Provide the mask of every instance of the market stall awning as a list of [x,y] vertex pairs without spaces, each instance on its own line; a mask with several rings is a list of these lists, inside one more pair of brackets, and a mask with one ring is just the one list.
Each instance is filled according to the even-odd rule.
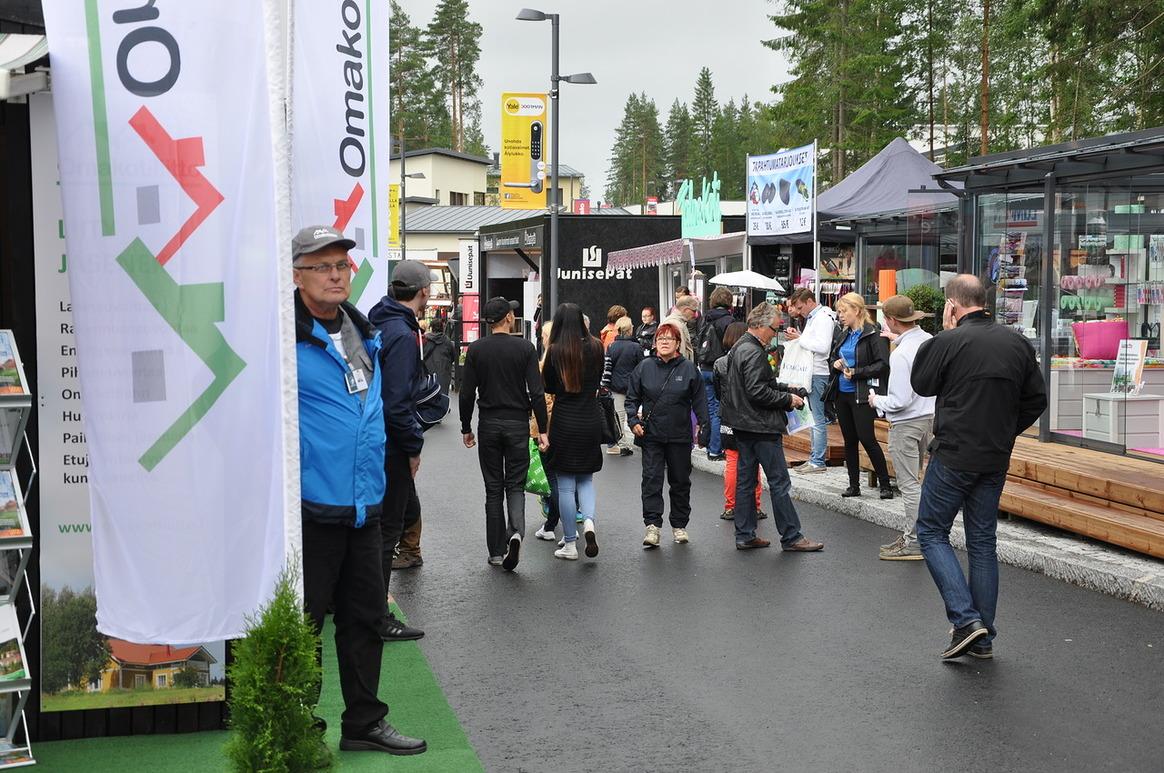
[[40,71],[24,74],[24,68],[49,54],[45,35],[11,34],[0,34],[0,101],[46,89],[48,84],[47,73]]
[[684,262],[685,256],[684,239],[675,239],[664,242],[615,251],[608,254],[608,267],[614,269],[640,269]]
[[699,237],[690,239],[695,261],[705,260],[734,255],[742,255],[746,246],[746,234],[741,232],[705,237]]

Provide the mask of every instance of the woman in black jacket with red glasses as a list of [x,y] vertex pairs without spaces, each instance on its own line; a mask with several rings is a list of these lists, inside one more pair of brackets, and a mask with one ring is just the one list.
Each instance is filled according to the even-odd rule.
[[668,482],[671,507],[669,519],[675,543],[686,544],[689,540],[687,531],[691,510],[690,498],[691,450],[691,412],[697,417],[699,432],[698,444],[701,448],[707,445],[710,428],[707,397],[703,380],[695,364],[680,354],[688,334],[684,325],[665,320],[658,329],[655,337],[656,355],[641,362],[630,377],[625,405],[628,423],[642,452],[642,480],[641,491],[644,523],[647,529],[642,543],[646,549],[658,548],[664,505],[662,493],[665,473]]
[[836,336],[830,357],[831,380],[824,399],[833,402],[845,444],[845,458],[850,486],[842,493],[842,497],[855,497],[861,494],[858,443],[863,446],[874,468],[880,488],[880,497],[887,500],[893,497],[886,461],[874,429],[875,409],[867,403],[870,389],[881,395],[887,394],[890,367],[888,343],[868,312],[863,297],[856,293],[847,293],[836,302],[836,311],[842,328]]

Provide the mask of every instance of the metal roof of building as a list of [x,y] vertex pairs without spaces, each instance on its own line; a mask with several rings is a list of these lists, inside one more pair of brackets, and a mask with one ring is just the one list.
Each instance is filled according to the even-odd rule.
[[482,226],[506,223],[530,218],[545,214],[546,210],[505,209],[495,206],[432,206],[408,210],[406,224],[408,233],[456,233],[473,234]]
[[[411,158],[429,155],[440,155],[483,164],[488,165],[492,164],[492,159],[485,157],[444,148],[425,148],[427,149],[406,150],[405,154],[405,158]],[[398,160],[400,157],[399,152],[390,154],[390,160]]]

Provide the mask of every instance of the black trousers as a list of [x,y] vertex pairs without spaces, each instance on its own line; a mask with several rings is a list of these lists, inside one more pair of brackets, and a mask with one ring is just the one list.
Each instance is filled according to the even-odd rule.
[[[478,455],[485,488],[486,537],[489,556],[504,556],[511,535],[518,534],[525,538],[525,484],[529,467],[529,426],[527,421],[484,419],[479,422],[477,436]],[[508,523],[504,514],[508,511]]]
[[334,601],[335,641],[340,683],[345,705],[342,721],[343,736],[359,736],[367,732],[388,714],[388,706],[378,698],[383,644],[378,630],[385,611],[385,590],[379,566],[381,547],[379,524],[373,519],[360,528],[304,520],[302,527],[304,596],[306,611],[317,633],[321,631],[328,605]]
[[670,506],[669,523],[674,528],[686,528],[690,519],[691,510],[690,497],[692,464],[690,442],[664,443],[643,441],[641,445],[642,461],[642,476],[641,493],[644,524],[661,526],[664,506],[662,493],[665,473],[669,490]]
[[850,486],[860,487],[860,469],[858,449],[858,443],[863,446],[872,463],[881,488],[888,488],[890,484],[885,457],[875,435],[874,422],[876,415],[875,409],[865,403],[857,403],[855,393],[839,392],[835,403],[838,421],[843,435],[845,446],[845,458]]
[[385,469],[387,481],[387,489],[382,504],[382,514],[380,520],[380,531],[382,544],[381,561],[384,583],[385,597],[389,589],[392,562],[395,549],[405,529],[414,524],[421,516],[421,509],[415,486],[415,482],[411,474],[409,457],[404,454],[388,453],[385,459]]

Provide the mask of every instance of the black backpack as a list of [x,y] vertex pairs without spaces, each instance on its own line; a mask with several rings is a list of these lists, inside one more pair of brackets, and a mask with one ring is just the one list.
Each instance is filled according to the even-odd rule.
[[[722,339],[722,333],[713,322],[705,321],[699,330],[698,340],[695,349],[695,356],[698,366],[704,369],[712,369],[716,360],[725,354]],[[729,321],[731,317],[726,317]]]

